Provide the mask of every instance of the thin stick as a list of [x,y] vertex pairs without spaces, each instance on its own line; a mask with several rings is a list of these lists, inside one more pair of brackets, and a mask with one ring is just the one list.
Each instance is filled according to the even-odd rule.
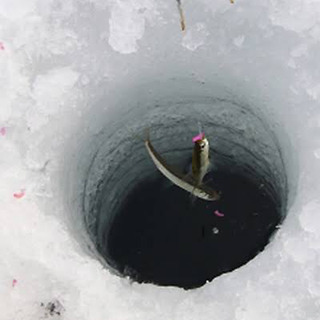
[[[181,30],[184,31],[186,27],[185,20],[185,18],[184,13],[182,9],[181,0],[177,0],[177,3],[180,16],[180,20]],[[229,0],[232,1],[234,0]]]

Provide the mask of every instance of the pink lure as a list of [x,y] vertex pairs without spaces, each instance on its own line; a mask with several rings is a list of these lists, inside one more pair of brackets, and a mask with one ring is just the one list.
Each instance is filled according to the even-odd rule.
[[224,217],[224,214],[220,212],[217,210],[216,211],[215,209],[214,214],[219,217]]
[[1,127],[0,130],[0,134],[3,136],[7,135],[6,134],[6,128],[5,127]]
[[193,137],[192,140],[194,143],[197,141],[204,139],[205,136],[204,133],[199,133],[199,134]]
[[15,279],[13,279],[12,283],[12,287],[15,287],[17,283],[17,280]]
[[25,191],[23,190],[20,191],[22,192],[16,193],[13,194],[14,198],[19,199],[20,199],[25,195]]

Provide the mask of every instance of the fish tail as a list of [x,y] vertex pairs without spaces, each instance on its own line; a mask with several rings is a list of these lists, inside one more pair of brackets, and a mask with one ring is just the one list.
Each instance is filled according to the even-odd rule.
[[144,139],[145,141],[149,141],[150,139],[150,129],[148,126],[146,129],[145,127],[144,134]]
[[193,188],[191,193],[190,194],[191,201],[192,205],[193,205],[197,197],[195,194],[195,190],[199,188],[200,187],[202,183],[197,178],[194,182]]
[[194,192],[195,188],[194,186],[194,188],[190,194],[189,198],[190,197],[191,204],[194,205],[195,201],[196,201],[197,197]]

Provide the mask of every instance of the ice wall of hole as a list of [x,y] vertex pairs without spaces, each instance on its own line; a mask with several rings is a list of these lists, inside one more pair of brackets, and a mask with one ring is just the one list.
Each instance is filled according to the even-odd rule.
[[[78,141],[79,148],[69,173],[69,188],[68,193],[70,210],[76,237],[89,248],[89,252],[113,272],[121,276],[127,276],[140,282],[149,282],[161,285],[174,285],[179,287],[190,288],[201,286],[208,280],[239,267],[255,256],[269,241],[278,224],[285,218],[287,210],[288,191],[287,170],[284,155],[290,153],[286,149],[284,154],[271,118],[257,105],[249,105],[245,100],[213,84],[186,79],[169,78],[162,81],[149,80],[129,88],[124,88],[124,94],[108,93],[97,102],[87,120],[95,122],[97,129],[94,134],[83,134],[83,140]],[[141,230],[132,233],[122,230],[113,240],[111,246],[110,234],[115,225],[124,225],[127,229],[126,223],[115,223],[119,214],[123,214],[123,207],[136,187],[147,181],[155,186],[161,177],[147,155],[143,142],[143,133],[146,128],[150,128],[152,143],[170,164],[187,170],[192,148],[191,138],[198,130],[199,121],[211,143],[212,172],[226,173],[230,176],[242,176],[253,185],[257,190],[262,187],[263,193],[273,205],[272,212],[261,212],[273,216],[262,229],[259,240],[251,235],[260,232],[249,223],[238,221],[238,225],[232,227],[245,229],[241,236],[249,238],[251,242],[257,242],[249,248],[243,247],[242,257],[235,261],[229,261],[227,256],[234,255],[231,248],[238,251],[242,249],[232,244],[240,241],[232,230],[229,239],[221,238],[218,251],[230,250],[221,259],[219,266],[215,269],[217,263],[213,261],[212,272],[200,268],[184,275],[179,278],[180,271],[170,273],[170,266],[162,274],[138,270],[128,262],[119,261],[114,252],[117,245],[114,239],[123,239],[120,250],[126,250],[136,257],[141,253],[130,247]],[[133,207],[128,223],[134,228],[141,228],[140,212],[135,212]],[[141,239],[141,241],[164,241],[163,246],[169,248],[173,243],[166,243],[166,226],[171,223],[170,219],[164,222],[162,239]],[[206,254],[208,258],[206,262],[198,262],[194,265],[203,264],[215,259],[216,254],[209,245]],[[169,259],[166,255],[159,257],[155,256],[149,258],[156,265],[161,261]],[[202,236],[208,227],[212,230],[218,230],[210,220],[207,226],[202,226]],[[184,265],[188,265],[193,258],[192,253],[188,252]],[[227,230],[233,225],[228,216],[224,218]],[[142,266],[148,263],[148,257],[144,256],[141,262]],[[208,214],[213,216],[213,209],[209,207]],[[244,215],[240,207],[236,215]],[[231,246],[225,247],[227,241],[231,241]],[[165,188],[176,188],[166,184]],[[257,199],[247,199],[253,203]],[[197,204],[192,210],[197,211]],[[176,264],[173,268],[180,268]],[[184,202],[189,201],[188,196]]]

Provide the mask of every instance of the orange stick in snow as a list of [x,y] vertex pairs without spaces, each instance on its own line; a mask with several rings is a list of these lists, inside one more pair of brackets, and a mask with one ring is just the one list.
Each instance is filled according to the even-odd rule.
[[181,30],[184,31],[186,27],[185,23],[185,19],[181,4],[181,0],[177,0],[178,8],[180,16],[180,18]]

